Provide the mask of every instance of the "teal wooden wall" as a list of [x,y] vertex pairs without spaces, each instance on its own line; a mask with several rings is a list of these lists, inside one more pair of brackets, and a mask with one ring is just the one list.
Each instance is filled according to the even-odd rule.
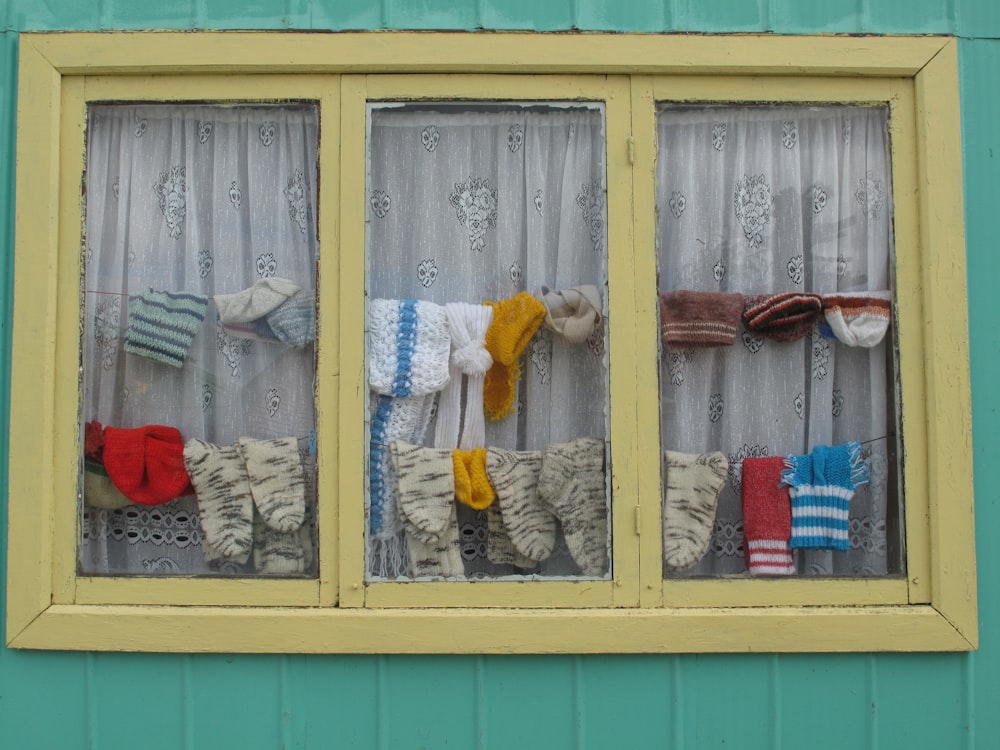
[[[975,654],[508,657],[174,656],[0,651],[0,749],[142,748],[146,750],[369,747],[378,748],[687,748],[794,749],[996,748],[1000,746],[1000,550],[994,539],[1000,528],[1000,482],[989,446],[1000,446],[1000,391],[993,388],[1000,365],[1000,339],[994,286],[1000,282],[1000,95],[1000,0],[323,0],[180,0],[144,3],[134,0],[0,0],[0,423],[7,424],[11,263],[13,241],[16,62],[19,31],[54,29],[185,28],[334,29],[415,28],[735,32],[945,33],[960,36],[960,54],[973,397],[981,649]],[[0,581],[5,579],[6,497],[0,488]],[[0,456],[6,456],[9,435],[0,429]],[[7,486],[4,461],[0,485]]]

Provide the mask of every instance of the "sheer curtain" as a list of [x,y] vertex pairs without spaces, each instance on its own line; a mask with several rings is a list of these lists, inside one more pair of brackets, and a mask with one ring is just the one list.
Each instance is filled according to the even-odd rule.
[[[891,177],[885,108],[737,106],[684,107],[664,105],[658,113],[658,228],[659,288],[756,294],[798,291],[818,293],[880,291],[891,287],[892,217]],[[816,326],[801,342],[781,343],[754,336],[741,327],[734,347],[697,349],[663,348],[661,363],[662,448],[686,452],[722,451],[730,461],[729,479],[720,497],[712,544],[699,564],[682,575],[717,575],[744,572],[741,496],[741,460],[751,456],[806,454],[815,446],[860,440],[872,480],[858,489],[850,508],[850,552],[799,551],[795,557],[801,575],[874,576],[899,571],[899,514],[895,470],[896,439],[892,333],[873,349],[853,348],[823,336]]]
[[[522,105],[386,105],[372,105],[369,142],[368,293],[371,299],[418,299],[437,303],[498,301],[525,291],[536,294],[543,285],[561,290],[583,284],[596,285],[606,301],[606,218],[603,114],[596,108]],[[540,450],[553,443],[607,435],[607,355],[602,324],[586,342],[575,346],[541,328],[531,341],[523,358],[523,376],[517,391],[514,416],[486,424],[486,446],[518,450]],[[492,565],[486,558],[487,513],[459,505],[459,521],[466,576],[518,574],[513,567]],[[579,572],[562,543],[536,573],[543,575],[573,575]],[[426,445],[433,443],[434,421],[426,431]]]
[[[87,138],[87,207],[84,300],[82,421],[123,428],[160,424],[178,428],[185,440],[193,437],[226,446],[241,438],[297,437],[305,469],[308,517],[315,518],[314,355],[312,344],[296,349],[280,342],[240,337],[223,330],[212,302],[180,369],[123,351],[129,295],[154,290],[193,292],[206,297],[243,291],[262,278],[287,278],[306,291],[316,289],[316,174],[319,114],[313,105],[259,106],[100,105],[90,108]],[[135,505],[115,510],[81,507],[80,567],[92,574],[251,574],[254,567],[224,560],[205,563],[196,499],[192,496],[154,507]]]

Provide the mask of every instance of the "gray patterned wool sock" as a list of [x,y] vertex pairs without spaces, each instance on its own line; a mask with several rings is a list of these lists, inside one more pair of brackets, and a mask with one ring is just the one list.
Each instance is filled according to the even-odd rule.
[[706,552],[710,542],[718,498],[728,473],[728,462],[722,453],[686,454],[667,450],[665,454],[666,468],[663,513],[663,552],[665,565],[671,570],[683,570],[696,564]]
[[254,567],[257,573],[263,575],[291,575],[304,573],[306,564],[306,557],[301,533],[299,529],[289,532],[280,532],[269,526],[259,514],[255,514],[253,526],[253,549]]
[[496,492],[505,528],[515,548],[527,558],[540,562],[546,560],[551,554],[555,544],[556,520],[550,508],[543,503],[538,494],[538,479],[542,464],[542,451],[512,451],[490,447],[486,460],[488,477]]
[[569,551],[585,576],[604,576],[608,571],[608,531],[606,485],[604,473],[604,441],[597,438],[582,438],[570,442],[550,445],[543,451],[542,464],[538,485],[538,492],[542,499],[552,510],[561,523]]
[[487,546],[487,559],[494,564],[503,565],[513,565],[519,568],[531,569],[537,567],[537,562],[528,558],[518,551],[514,545],[505,526],[500,508],[498,503],[493,503],[487,510],[488,533]]
[[196,491],[201,525],[207,544],[221,556],[242,563],[247,561],[252,546],[253,530],[253,501],[244,461],[236,446],[221,447],[196,439],[190,439],[184,447],[184,463]]
[[245,464],[254,501],[262,518],[271,528],[281,532],[295,531],[301,526],[305,517],[305,482],[296,438],[289,437],[280,439],[262,440],[242,438],[238,441],[238,447]]
[[392,444],[392,455],[397,481],[397,502],[404,524],[413,576],[437,576],[452,577],[464,575],[464,565],[461,555],[455,502],[454,471],[451,451],[446,449],[432,449],[397,441]]

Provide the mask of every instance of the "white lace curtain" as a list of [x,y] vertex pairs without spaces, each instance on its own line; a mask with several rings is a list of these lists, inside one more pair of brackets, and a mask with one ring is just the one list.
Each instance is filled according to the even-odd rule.
[[[725,107],[663,107],[658,116],[658,228],[659,288],[761,294],[794,291],[825,293],[888,290],[891,284],[892,202],[885,108],[809,107]],[[797,559],[800,574],[870,576],[899,571],[899,515],[894,464],[896,445],[892,367],[892,333],[874,349],[852,348],[821,335],[816,327],[800,342],[781,343],[753,336],[741,327],[734,347],[700,349],[664,348],[661,361],[662,448],[685,452],[723,451],[731,462],[729,480],[721,494],[710,552],[686,575],[717,575],[744,572],[740,462],[750,456],[806,454],[815,446],[861,440],[871,482],[860,487],[850,507],[850,552],[799,551]]]
[[[369,154],[368,294],[372,298],[428,300],[439,304],[507,299],[522,291],[536,294],[542,285],[558,290],[585,284],[596,285],[605,297],[606,270],[605,151],[602,116],[597,109],[505,106],[376,106],[372,109]],[[605,329],[600,326],[585,344],[572,345],[542,329],[532,340],[525,355],[515,414],[500,422],[486,422],[486,445],[515,450],[541,450],[551,443],[607,434]],[[515,574],[514,568],[491,565],[486,558],[486,513],[458,505],[462,550],[467,576]],[[542,575],[573,575],[578,570],[562,544],[538,571]],[[427,445],[433,442],[434,423],[427,431]]]
[[[183,366],[178,368],[122,350],[129,295],[150,290],[191,292],[207,297],[238,292],[264,277],[288,278],[305,290],[315,290],[317,248],[316,209],[318,114],[312,105],[256,106],[103,105],[90,107],[87,138],[87,240],[84,276],[83,393],[82,420],[125,429],[160,424],[178,428],[185,439],[193,437],[226,446],[241,438],[298,437],[306,471],[309,506],[315,505],[315,458],[310,437],[314,430],[314,347],[293,348],[281,343],[234,337],[221,328],[212,302]],[[90,574],[159,573],[252,574],[252,565],[204,561],[194,496],[151,508],[137,505],[117,510],[81,509],[80,570]]]

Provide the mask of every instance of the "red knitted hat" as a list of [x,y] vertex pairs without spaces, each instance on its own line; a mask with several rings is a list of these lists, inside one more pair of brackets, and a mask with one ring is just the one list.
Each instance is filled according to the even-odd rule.
[[183,442],[180,432],[175,428],[158,425],[151,425],[140,428],[132,429],[105,428],[104,463],[109,477],[121,493],[134,502],[146,505],[159,505],[185,495],[194,493],[183,459]]
[[780,342],[791,342],[802,338],[807,334],[822,309],[822,300],[819,295],[793,292],[770,295],[749,296],[745,298],[745,308],[743,314],[743,320],[747,330]]
[[789,543],[791,532],[791,512],[789,492],[787,486],[779,486],[786,459],[780,457],[744,458],[742,472],[742,499],[744,534],[744,555],[747,567],[751,575],[791,575],[796,572]]
[[734,343],[741,312],[744,306],[743,296],[739,294],[678,290],[660,293],[660,320],[662,341],[665,346],[697,347],[730,346]]

